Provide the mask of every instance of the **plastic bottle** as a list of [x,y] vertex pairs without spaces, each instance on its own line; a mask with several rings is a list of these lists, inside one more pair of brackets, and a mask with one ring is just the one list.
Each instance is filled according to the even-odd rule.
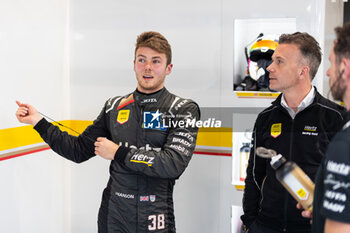
[[242,143],[243,145],[240,149],[240,180],[243,181],[245,180],[246,176],[246,171],[248,163],[250,151],[250,143]]
[[312,206],[314,194],[314,190],[315,186],[312,181],[297,164],[291,161],[287,161],[282,155],[278,154],[279,155],[272,156],[270,164],[276,171],[276,177],[292,196],[302,205],[305,210],[312,210]]

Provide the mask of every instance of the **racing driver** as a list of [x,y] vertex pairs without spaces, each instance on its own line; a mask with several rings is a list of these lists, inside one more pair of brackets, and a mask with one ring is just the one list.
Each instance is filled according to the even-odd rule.
[[127,95],[114,97],[107,100],[101,112],[95,121],[78,137],[72,136],[47,121],[33,106],[17,101],[18,107],[16,115],[20,122],[33,125],[35,129],[49,146],[58,154],[77,163],[83,162],[97,155],[110,160],[110,176],[107,186],[104,190],[98,217],[98,233],[112,232],[125,233],[142,233],[146,232],[167,233],[176,232],[173,205],[173,186],[188,165],[195,148],[198,129],[194,122],[199,120],[200,114],[198,105],[191,100],[182,98],[170,93],[164,86],[165,77],[170,74],[173,66],[171,62],[171,48],[165,37],[156,32],[145,32],[138,36],[135,51],[134,69],[137,80],[137,90]]

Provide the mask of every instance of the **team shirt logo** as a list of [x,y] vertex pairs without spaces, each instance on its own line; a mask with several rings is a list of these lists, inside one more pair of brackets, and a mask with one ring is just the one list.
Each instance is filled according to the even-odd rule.
[[281,135],[282,129],[282,123],[275,123],[277,124],[273,124],[271,127],[271,136],[275,138],[276,138]]
[[326,165],[327,175],[324,181],[326,191],[324,195],[323,207],[329,211],[336,213],[342,213],[344,214],[349,212],[347,203],[349,202],[348,191],[350,187],[350,182],[348,181],[348,177],[350,173],[350,165],[341,161],[335,161],[329,160]]
[[305,135],[318,136],[317,128],[318,127],[314,126],[305,125],[304,129],[302,133],[302,135]]
[[119,124],[123,124],[127,122],[129,118],[130,112],[130,110],[128,109],[126,110],[121,110],[118,112],[117,121]]

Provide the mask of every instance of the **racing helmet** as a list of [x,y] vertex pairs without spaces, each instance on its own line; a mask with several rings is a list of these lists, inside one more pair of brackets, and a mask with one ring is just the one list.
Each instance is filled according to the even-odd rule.
[[248,45],[246,50],[247,52],[247,58],[251,60],[252,61],[256,62],[261,59],[271,59],[271,57],[275,50],[278,45],[278,36],[274,35],[265,35],[261,32],[258,37],[250,44]]
[[257,86],[258,90],[269,90],[269,73],[266,68],[272,63],[272,55],[278,45],[278,35],[265,35],[261,32],[258,37],[248,45],[245,48],[248,65],[248,72],[250,77],[257,82]]

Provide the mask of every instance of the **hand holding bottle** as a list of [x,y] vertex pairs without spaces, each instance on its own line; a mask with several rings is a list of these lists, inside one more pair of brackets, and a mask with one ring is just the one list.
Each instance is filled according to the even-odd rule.
[[[276,177],[280,182],[286,189],[301,205],[305,210],[312,211],[313,198],[314,194],[314,189],[315,185],[312,181],[296,163],[292,161],[287,161],[282,155],[278,154],[274,151],[263,147],[258,147],[256,150],[257,155],[264,158],[272,158],[270,163],[273,169],[276,170]],[[305,213],[305,215],[309,215],[309,213]]]
[[[312,210],[303,210],[301,213],[301,215],[305,218],[309,218],[310,220],[310,224],[312,224],[312,217],[313,215]],[[302,205],[299,203],[297,203],[297,209],[303,209]]]

